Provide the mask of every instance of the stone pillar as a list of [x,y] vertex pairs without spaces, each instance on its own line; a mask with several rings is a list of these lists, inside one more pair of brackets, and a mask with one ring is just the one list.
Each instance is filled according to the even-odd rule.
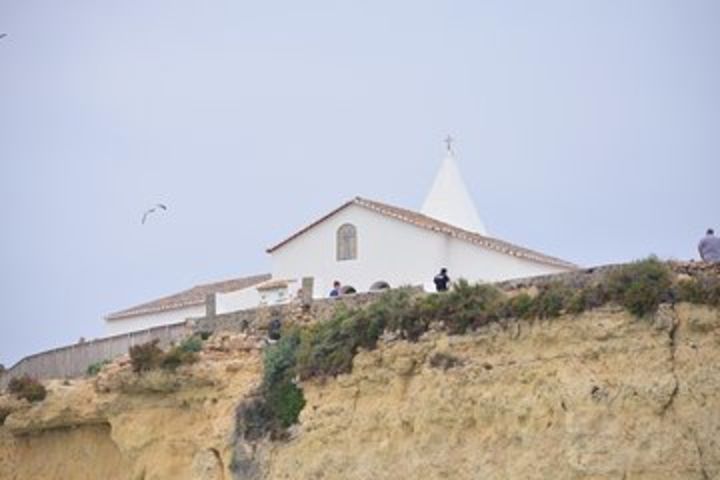
[[216,316],[216,296],[213,292],[213,294],[207,294],[205,299],[206,311],[206,317],[211,318]]
[[302,294],[301,298],[303,306],[307,306],[311,305],[313,300],[314,278],[312,277],[302,277]]

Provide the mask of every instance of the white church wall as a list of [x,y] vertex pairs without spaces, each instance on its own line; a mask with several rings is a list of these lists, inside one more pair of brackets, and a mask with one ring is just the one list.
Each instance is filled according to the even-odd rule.
[[472,282],[482,281],[487,282],[500,281],[515,278],[522,278],[561,272],[569,270],[563,268],[532,261],[528,259],[513,256],[484,248],[456,238],[451,238],[448,252],[448,268],[450,276],[454,280],[464,278]]
[[116,319],[105,319],[105,329],[108,336],[121,334],[184,321],[190,317],[199,317],[205,315],[205,304],[183,308]]
[[[315,298],[327,295],[335,278],[345,285],[351,285],[358,291],[367,291],[374,282],[382,280],[387,282],[393,287],[404,285],[422,285],[428,291],[434,291],[433,277],[441,267],[447,267],[452,279],[466,278],[470,281],[496,281],[561,272],[566,269],[500,253],[444,234],[423,229],[385,216],[358,206],[352,205],[311,229],[272,253],[273,277],[278,278],[299,278],[303,276],[315,276]],[[354,224],[357,230],[357,260],[336,261],[336,231],[344,223]]]
[[[431,284],[432,277],[443,264],[447,254],[448,242],[446,237],[379,214],[358,206],[351,205],[278,249],[272,253],[272,273],[274,278],[299,278],[312,275],[315,279],[314,294],[315,298],[326,296],[337,278],[344,285],[351,285],[358,291],[368,291],[373,283],[383,280],[393,287],[404,285]],[[344,223],[352,223],[357,228],[357,260],[336,261],[336,231]]]

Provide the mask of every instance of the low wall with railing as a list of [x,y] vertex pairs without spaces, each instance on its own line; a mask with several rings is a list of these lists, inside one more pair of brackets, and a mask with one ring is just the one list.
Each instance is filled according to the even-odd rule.
[[5,388],[10,378],[26,375],[41,379],[58,378],[72,378],[84,375],[88,367],[94,363],[108,359],[112,359],[127,353],[131,346],[158,339],[161,345],[165,346],[180,339],[189,333],[185,322],[181,322],[99,339],[93,340],[38,353],[25,357],[5,372],[0,378],[0,387]]

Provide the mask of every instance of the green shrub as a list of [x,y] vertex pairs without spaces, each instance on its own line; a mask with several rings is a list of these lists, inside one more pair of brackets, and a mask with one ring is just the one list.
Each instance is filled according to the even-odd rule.
[[268,408],[274,422],[277,422],[272,430],[276,435],[283,430],[296,423],[297,423],[299,415],[306,403],[302,389],[291,381],[284,381],[284,382],[274,385],[266,392],[266,400]]
[[300,343],[300,336],[297,330],[293,329],[284,333],[276,344],[267,348],[264,355],[264,372],[261,390],[264,404],[261,411],[267,422],[267,428],[276,438],[282,435],[286,428],[298,422],[298,417],[305,404],[303,392],[294,382],[296,374],[297,354]]
[[209,339],[213,332],[211,331],[200,331],[198,334],[201,339],[201,340],[205,341]]
[[374,344],[381,335],[385,329],[392,331],[406,331],[410,325],[413,300],[410,290],[406,288],[398,288],[400,289],[389,290],[385,292],[374,302],[361,311],[357,312],[359,322],[364,324],[366,336],[362,343],[365,348],[374,348]]
[[482,284],[470,285],[466,280],[462,279],[454,284],[452,290],[445,296],[441,310],[448,332],[452,334],[461,334],[466,332],[468,328],[476,328],[496,320],[500,317],[504,299],[502,293],[494,286]]
[[163,359],[164,353],[158,346],[159,340],[155,340],[130,347],[129,352],[133,373],[139,373],[151,370],[157,368],[161,365]]
[[569,289],[565,286],[559,283],[554,283],[541,288],[538,294],[533,300],[527,315],[541,319],[558,317],[564,310],[572,295]]
[[94,376],[98,374],[106,364],[107,366],[112,361],[106,359],[93,363],[87,367],[86,372],[86,376]]
[[301,379],[316,377],[333,376],[350,371],[353,358],[358,348],[362,344],[366,334],[356,318],[357,312],[345,311],[339,311],[332,319],[312,325],[302,330],[297,355],[297,372]]
[[175,371],[179,366],[192,364],[198,361],[198,357],[197,353],[202,349],[202,340],[197,336],[192,336],[185,339],[178,345],[172,347],[165,353],[158,345],[159,341],[155,340],[142,344],[131,347],[129,351],[131,361],[132,369],[135,373],[140,373],[159,368],[171,371]]
[[197,353],[201,351],[203,342],[202,338],[198,335],[193,335],[183,340],[179,345],[178,348],[184,352],[189,353]]
[[8,386],[8,390],[18,398],[25,399],[30,402],[38,402],[43,400],[46,398],[47,392],[46,388],[36,379],[27,375],[20,377],[15,377],[10,380]]
[[298,421],[298,417],[305,404],[304,395],[301,388],[294,383],[296,360],[296,354],[300,340],[298,333],[294,330],[285,333],[275,345],[270,346],[265,350],[263,362],[264,366],[263,381],[257,397],[240,405],[236,414],[236,433],[240,435],[247,440],[252,441],[263,437],[269,433],[273,439],[283,438],[287,428]]
[[533,297],[526,293],[521,293],[507,299],[504,304],[502,311],[502,317],[527,318],[530,314],[533,303]]
[[171,348],[171,349],[161,355],[158,366],[164,370],[175,371],[179,366],[192,364],[198,361],[198,355],[192,351],[188,351],[182,348],[182,344]]
[[607,288],[609,299],[623,306],[634,315],[641,316],[654,312],[662,301],[668,296],[672,282],[672,275],[669,267],[654,257],[650,258],[632,263],[621,267],[617,270],[610,273],[607,280]]
[[295,375],[296,358],[298,346],[300,341],[299,335],[297,331],[291,331],[282,336],[277,343],[266,348],[263,360],[264,369],[263,378],[263,388],[269,388],[272,386],[283,382],[292,380]]

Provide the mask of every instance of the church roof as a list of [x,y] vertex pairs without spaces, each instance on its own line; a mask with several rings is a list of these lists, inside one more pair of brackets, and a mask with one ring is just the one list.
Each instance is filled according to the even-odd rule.
[[430,217],[464,229],[487,236],[487,231],[477,212],[475,206],[463,180],[456,163],[454,154],[448,144],[447,155],[443,161],[421,209],[421,213]]
[[355,197],[316,221],[295,233],[281,242],[267,249],[267,253],[272,253],[293,240],[351,205],[359,206],[391,218],[425,229],[443,234],[469,242],[485,248],[505,254],[563,268],[574,269],[579,267],[573,263],[554,257],[498,239],[467,230],[421,213],[360,197]]
[[251,276],[198,285],[179,293],[167,296],[123,310],[109,314],[105,318],[108,320],[115,320],[140,315],[160,312],[204,304],[206,295],[217,293],[225,293],[245,289],[269,280],[271,277],[270,273]]

